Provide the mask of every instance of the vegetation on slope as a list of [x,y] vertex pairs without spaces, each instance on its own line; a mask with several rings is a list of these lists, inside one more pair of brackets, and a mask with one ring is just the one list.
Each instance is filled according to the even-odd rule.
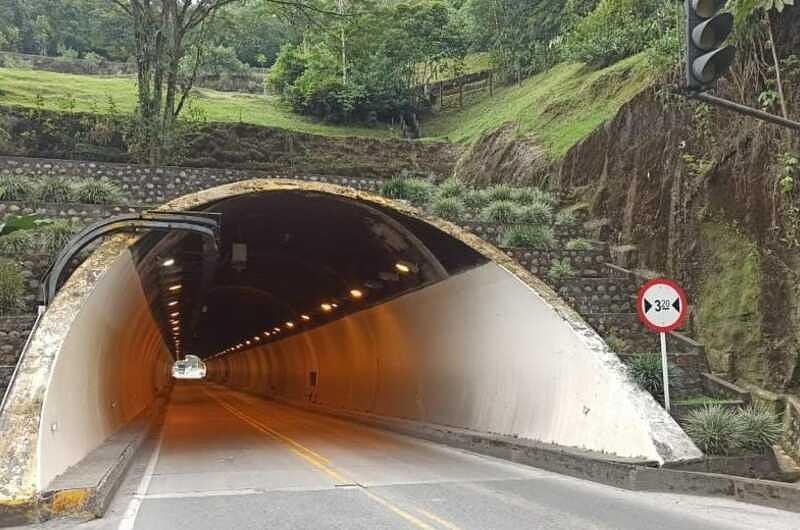
[[645,88],[651,79],[644,56],[637,55],[599,70],[593,70],[580,63],[560,64],[549,70],[526,80],[519,85],[498,89],[494,97],[485,99],[461,111],[438,114],[423,124],[423,131],[428,136],[456,142],[472,143],[484,134],[510,122],[518,124],[518,134],[534,133],[556,159],[563,156],[567,150],[604,122],[614,116],[621,106]]
[[[135,79],[124,76],[88,76],[29,70],[0,68],[0,104],[65,111],[106,113],[112,108],[123,113],[133,113],[137,104],[137,95]],[[321,123],[293,113],[275,97],[223,92],[195,88],[193,92],[192,107],[194,113],[209,121],[224,122],[240,122],[286,129],[292,131],[338,137],[356,136],[363,137],[393,137],[393,131],[385,126],[368,127],[354,124],[345,126]]]

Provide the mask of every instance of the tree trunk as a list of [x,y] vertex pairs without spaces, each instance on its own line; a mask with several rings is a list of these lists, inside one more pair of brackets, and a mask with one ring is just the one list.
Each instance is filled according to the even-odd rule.
[[776,45],[773,33],[773,30],[770,13],[766,14],[769,38],[776,74],[776,79],[777,89],[781,105],[782,114],[784,118],[788,118],[787,106],[782,84],[782,79],[779,59],[777,54]]

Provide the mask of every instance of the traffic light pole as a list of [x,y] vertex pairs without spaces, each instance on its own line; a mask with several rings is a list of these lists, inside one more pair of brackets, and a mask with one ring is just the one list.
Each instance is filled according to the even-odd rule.
[[794,121],[737,103],[702,92],[694,93],[687,93],[689,98],[701,101],[742,114],[795,130],[800,132],[800,122]]

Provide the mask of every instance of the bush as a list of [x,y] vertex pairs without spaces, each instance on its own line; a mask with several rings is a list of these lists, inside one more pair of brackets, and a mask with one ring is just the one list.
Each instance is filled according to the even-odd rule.
[[78,230],[77,226],[70,222],[65,220],[56,220],[49,224],[45,225],[41,232],[43,238],[42,243],[42,250],[50,254],[54,254],[61,250]]
[[435,200],[432,205],[432,210],[435,215],[444,219],[452,221],[457,221],[464,218],[466,212],[466,208],[463,202],[458,197],[443,197]]
[[516,202],[522,205],[529,205],[535,203],[543,203],[551,207],[556,203],[553,195],[538,188],[534,187],[525,187],[514,189],[512,193],[512,199]]
[[490,201],[513,201],[514,199],[515,189],[507,185],[501,184],[486,188],[486,192],[488,195]]
[[686,432],[705,453],[717,455],[725,455],[740,445],[742,431],[742,420],[740,416],[727,408],[719,405],[708,405],[703,408],[690,411],[684,421],[684,427]]
[[575,276],[575,271],[568,259],[564,259],[562,260],[554,260],[547,274],[548,278],[555,282],[559,282],[571,277]]
[[553,212],[551,206],[544,202],[534,202],[526,206],[519,207],[517,218],[519,222],[540,225],[550,225],[553,220]]
[[440,184],[437,189],[437,195],[442,198],[457,197],[463,197],[467,190],[465,184],[456,178],[449,178]]
[[628,350],[628,343],[626,340],[616,336],[617,335],[611,335],[605,339],[605,340],[610,350],[616,353],[620,353],[624,352]]
[[479,210],[487,206],[491,201],[490,197],[486,190],[473,190],[475,189],[467,191],[463,198],[465,205],[469,208]]
[[594,244],[590,240],[582,238],[578,238],[576,239],[572,239],[567,242],[566,247],[567,250],[584,251],[588,251],[594,249]]
[[23,200],[31,198],[36,195],[36,187],[35,182],[32,178],[11,174],[0,175],[0,200],[11,201]]
[[33,230],[17,230],[7,235],[0,236],[0,253],[7,255],[13,255],[26,254],[37,251],[38,246],[38,241]]
[[502,241],[503,246],[510,247],[523,247],[543,250],[551,248],[554,244],[554,237],[551,227],[541,226],[519,225],[510,228],[504,235]]
[[122,193],[116,184],[105,179],[99,180],[87,180],[80,183],[75,189],[74,196],[77,201],[90,204],[111,204],[120,202],[122,198]]
[[508,200],[496,200],[487,205],[481,212],[480,217],[485,222],[504,224],[510,224],[517,221],[518,210],[518,206],[514,203]]
[[629,365],[631,375],[638,385],[660,400],[663,396],[663,376],[662,372],[661,355],[654,353],[641,353],[634,356]]
[[570,228],[575,227],[578,223],[577,217],[570,212],[562,211],[557,214],[555,218],[555,226],[562,228]]
[[750,405],[746,408],[738,411],[738,415],[741,422],[742,431],[739,440],[740,447],[752,451],[763,452],[776,444],[783,434],[783,423],[779,417],[774,412],[763,406]]
[[435,188],[433,184],[426,180],[421,178],[409,178],[395,177],[383,183],[381,189],[381,193],[386,197],[408,201],[418,206],[424,205],[430,201],[433,196]]
[[26,283],[20,266],[16,263],[10,260],[0,258],[0,313],[7,313],[12,311],[21,307],[23,297],[25,293]]
[[44,202],[59,203],[70,202],[73,197],[73,187],[67,180],[59,177],[52,177],[44,180],[40,183],[37,195],[37,199]]

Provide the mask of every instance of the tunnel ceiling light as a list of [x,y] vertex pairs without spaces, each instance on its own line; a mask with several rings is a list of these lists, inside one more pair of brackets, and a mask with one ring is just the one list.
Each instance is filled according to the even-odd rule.
[[308,315],[304,314],[300,316],[301,319],[305,321],[310,321],[311,319],[312,318]]
[[263,334],[268,337],[272,334],[268,331],[264,331]]
[[350,292],[351,297],[355,299],[361,299],[364,295],[363,291],[359,289],[351,289]]
[[170,307],[173,307],[178,305],[179,303],[179,301],[177,300],[173,300],[175,301],[172,301],[167,304],[169,308]]
[[320,307],[321,307],[322,310],[326,312],[330,312],[333,308],[333,307],[331,304],[327,303],[322,303]]
[[171,258],[169,258],[163,262],[163,266],[166,267],[170,267],[174,265],[175,263],[175,259]]
[[399,272],[405,274],[415,271],[416,267],[412,264],[404,261],[400,261],[395,264],[395,269]]
[[251,345],[251,341],[247,340],[249,341],[246,341],[246,345],[249,345],[247,346]]
[[294,328],[295,324],[292,322],[290,321],[285,323],[286,327],[290,329]]
[[169,287],[170,292],[171,291],[176,291],[181,289],[182,287],[182,285],[180,284],[176,284]]
[[172,317],[177,317],[181,314],[179,313],[181,312],[177,311],[172,313],[169,315]]
[[281,329],[277,327],[273,328],[273,330],[275,333],[280,333]]
[[261,341],[261,338],[259,336],[255,336],[254,339],[256,341]]

